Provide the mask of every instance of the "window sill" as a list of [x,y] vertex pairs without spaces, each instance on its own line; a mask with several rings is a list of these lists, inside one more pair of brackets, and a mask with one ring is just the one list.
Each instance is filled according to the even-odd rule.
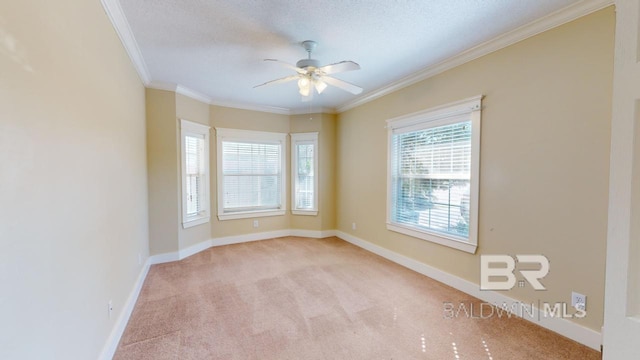
[[427,232],[420,231],[399,225],[395,224],[387,223],[387,229],[396,232],[442,245],[473,254],[476,253],[477,245],[463,240],[452,237],[448,237]]
[[253,211],[239,212],[223,214],[218,214],[218,218],[220,221],[237,219],[250,218],[262,217],[277,216],[281,216],[286,214],[286,210],[267,210],[263,211]]
[[188,220],[183,222],[182,224],[184,229],[188,228],[207,223],[211,220],[209,216],[203,216],[205,217],[200,217],[188,219]]
[[316,216],[318,213],[318,211],[316,210],[292,210],[292,214],[295,215]]

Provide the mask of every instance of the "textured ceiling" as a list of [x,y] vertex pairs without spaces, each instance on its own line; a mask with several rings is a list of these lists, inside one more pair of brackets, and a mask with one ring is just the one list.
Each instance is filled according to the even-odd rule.
[[313,1],[257,0],[119,0],[153,83],[176,84],[203,94],[215,102],[251,106],[268,106],[300,111],[310,107],[298,96],[296,83],[292,82],[253,89],[255,85],[293,74],[291,70],[274,63],[262,62],[266,57],[293,63],[307,56],[300,41],[311,39],[319,42],[314,56],[322,65],[350,59],[361,65],[361,70],[337,74],[336,78],[351,82],[364,88],[363,94],[356,96],[332,87],[313,99],[312,107],[336,108],[457,54],[579,1],[575,0],[433,0],[429,1],[377,0],[317,0]]

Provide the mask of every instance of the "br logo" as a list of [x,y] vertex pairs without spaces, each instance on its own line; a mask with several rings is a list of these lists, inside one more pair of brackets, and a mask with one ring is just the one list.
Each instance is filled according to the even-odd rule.
[[[480,290],[511,290],[516,284],[516,277],[514,273],[516,270],[516,259],[518,264],[525,263],[531,263],[540,265],[538,270],[517,270],[531,286],[536,290],[547,290],[539,280],[547,275],[549,271],[549,261],[544,255],[515,255],[515,260],[513,256],[506,255],[481,255]],[[524,286],[524,281],[520,281],[520,286]]]

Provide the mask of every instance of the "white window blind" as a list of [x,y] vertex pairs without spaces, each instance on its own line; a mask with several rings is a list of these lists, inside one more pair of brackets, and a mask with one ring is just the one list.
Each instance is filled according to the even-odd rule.
[[181,134],[182,206],[183,227],[186,228],[208,222],[210,218],[209,169],[209,127],[201,124],[192,122],[185,120],[181,120]]
[[251,217],[281,215],[285,213],[285,204],[286,168],[285,164],[286,154],[286,134],[265,132],[217,128],[218,164],[218,217],[223,220]]
[[471,121],[464,121],[453,124],[393,135],[392,140],[392,164],[393,173],[392,198],[393,204],[392,221],[402,224],[407,224],[451,235],[467,238],[469,231],[469,210],[471,151]]
[[479,176],[481,108],[481,96],[393,119],[387,121],[389,130],[387,224],[387,229],[473,253],[477,246],[477,233]]
[[318,173],[318,132],[312,133],[301,133],[291,134],[292,148],[292,173],[293,178],[292,191],[292,211],[294,215],[316,215],[318,210]]
[[297,169],[298,169],[296,181],[296,209],[313,209],[315,204],[313,196],[314,190],[314,154],[314,144],[297,144]]
[[223,151],[224,203],[224,213],[253,210],[281,209],[281,198],[280,193],[282,179],[281,162],[281,144],[239,142],[235,141],[223,141],[222,145]]
[[203,210],[203,185],[206,181],[206,177],[204,159],[204,137],[200,136],[186,135],[184,139],[185,143],[185,149],[186,187],[187,197],[186,201],[187,205],[187,215],[190,216],[196,215]]

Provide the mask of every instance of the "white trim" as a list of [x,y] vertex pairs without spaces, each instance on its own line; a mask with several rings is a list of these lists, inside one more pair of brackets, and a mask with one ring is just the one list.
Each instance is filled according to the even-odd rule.
[[211,127],[207,125],[191,121],[184,119],[180,119],[181,130],[185,130],[191,132],[200,134],[205,135],[208,137]]
[[216,100],[212,100],[208,103],[211,105],[230,108],[271,113],[286,115],[291,115],[291,109],[272,106],[251,104],[229,101]]
[[147,88],[161,90],[170,91],[190,98],[204,103],[209,105],[211,98],[204,94],[195,90],[186,87],[179,84],[164,82],[157,81],[153,81],[146,85]]
[[193,245],[175,252],[159,254],[151,256],[148,261],[150,265],[178,261],[213,247],[235,244],[272,239],[289,236],[313,238],[324,238],[336,236],[336,230],[311,230],[289,229],[257,233],[252,233],[214,238]]
[[452,236],[442,235],[432,232],[423,231],[418,231],[410,227],[405,227],[398,224],[387,223],[386,228],[391,231],[397,232],[405,235],[425,240],[445,246],[446,246],[473,254],[476,252],[477,244],[470,243],[461,239],[457,239]]
[[640,320],[638,305],[639,300],[638,287],[639,278],[638,263],[638,211],[640,207],[638,183],[640,176],[638,166],[640,159],[640,63],[638,58],[640,54],[640,0],[616,0],[615,43],[613,77],[613,93],[610,143],[607,242],[605,264],[604,326],[606,330],[604,341],[604,360],[640,359]]
[[202,93],[179,84],[156,81],[152,81],[146,85],[147,88],[160,90],[171,91],[210,105],[229,108],[285,115],[296,115],[315,114],[319,113],[326,114],[337,114],[336,108],[322,107],[307,108],[293,109],[272,106],[251,104],[238,102],[228,101],[216,100]]
[[[179,119],[180,124],[181,168],[181,202],[182,224],[184,229],[210,222],[210,214],[211,210],[210,201],[210,164],[209,160],[210,146],[210,127],[202,124],[183,119]],[[185,136],[198,137],[202,136],[203,146],[203,160],[204,170],[202,174],[204,178],[201,197],[202,202],[200,211],[195,215],[188,216],[187,211],[187,197],[186,170],[186,157]]]
[[559,10],[544,17],[533,21],[512,31],[502,34],[497,37],[451,57],[439,63],[427,67],[406,77],[360,96],[337,107],[337,112],[341,113],[426,79],[501,49],[546,31],[597,11],[613,4],[613,0],[584,0]]
[[112,359],[117,349],[119,343],[133,310],[149,270],[151,264],[148,258],[141,270],[127,299],[123,305],[123,307],[115,323],[104,347],[99,357],[102,360],[108,360]]
[[[486,302],[494,304],[520,304],[522,302],[495,291],[480,291],[479,285],[423,263],[356,237],[350,234],[340,231],[336,231],[336,236],[352,244],[383,257],[405,267],[443,283]],[[562,318],[548,318],[542,317],[538,321],[538,309],[534,307],[533,312],[534,317],[523,317],[524,319],[576,341],[595,350],[600,351],[601,339],[601,334],[598,332]]]
[[[480,162],[481,116],[482,101],[483,95],[476,96],[393,118],[386,121],[388,130],[387,139],[387,188],[386,211],[386,228],[392,231],[474,254],[477,250],[478,238],[478,214]],[[467,121],[471,122],[470,190],[470,197],[468,238],[459,237],[452,234],[442,234],[428,229],[424,229],[408,224],[403,224],[392,221],[394,208],[393,199],[394,192],[393,187],[394,179],[392,139],[397,134],[424,130],[436,127]]]
[[[216,127],[216,145],[217,167],[216,171],[217,185],[217,212],[219,220],[227,220],[254,217],[277,216],[285,215],[287,210],[287,195],[286,197],[288,175],[287,156],[288,143],[287,138],[288,134],[284,133],[245,130],[222,128]],[[224,190],[223,159],[223,151],[222,146],[224,141],[242,141],[240,142],[253,141],[259,143],[280,144],[280,174],[281,178],[280,189],[280,203],[278,208],[250,211],[229,212],[225,213],[224,208]]]
[[248,211],[236,212],[224,214],[219,214],[218,219],[222,221],[229,220],[248,218],[268,217],[275,216],[281,216],[286,214],[286,210],[262,210],[258,211]]
[[270,232],[255,233],[215,238],[211,239],[212,248],[213,247],[242,243],[265,240],[283,237],[290,236],[291,231],[287,229],[287,230],[270,231]]
[[120,39],[120,40],[128,55],[141,80],[145,86],[149,85],[151,82],[151,77],[146,64],[139,47],[127,20],[119,1],[117,0],[101,0],[102,5],[114,28]]
[[[182,85],[173,83],[153,81],[146,85],[147,88],[170,91],[174,92],[204,103],[210,105],[244,110],[264,112],[285,115],[290,115],[297,114],[286,108],[271,106],[250,104],[237,102],[216,100],[205,94]],[[331,113],[335,113],[335,109],[327,109],[334,111]],[[305,109],[303,113],[307,112]],[[322,108],[323,111],[326,108]]]
[[287,133],[272,132],[260,131],[237,129],[215,127],[216,133],[217,136],[231,139],[236,140],[248,140],[246,139],[254,140],[271,141],[272,143],[281,142],[286,143],[286,139]]
[[[613,4],[613,0],[583,0],[532,22],[465,51],[435,65],[429,66],[418,72],[349,101],[336,108],[320,108],[321,112],[330,114],[341,113],[428,78],[518,42],[597,11]],[[309,112],[304,109],[290,109],[271,106],[250,104],[221,100],[215,100],[208,96],[177,84],[171,84],[152,81],[151,77],[137,42],[134,37],[118,0],[101,0],[102,5],[140,77],[146,87],[177,92],[181,94],[212,105],[239,109],[289,115],[305,114]]]
[[407,127],[427,121],[432,121],[464,114],[468,114],[477,110],[481,110],[481,100],[483,99],[483,95],[478,95],[476,96],[452,102],[427,109],[403,115],[386,120],[387,127],[393,129],[398,129]]
[[203,224],[209,223],[210,221],[210,217],[208,216],[205,216],[183,221],[182,226],[183,224],[183,229],[185,229],[189,228]]
[[181,260],[188,257],[203,251],[206,250],[212,246],[212,239],[208,239],[210,240],[203,241],[183,249],[180,249],[177,254],[179,260]]
[[181,260],[180,255],[179,257],[179,252],[172,252],[170,253],[166,253],[158,254],[150,256],[148,260],[150,265],[152,265],[164,263],[177,261]]
[[311,216],[317,216],[318,212],[317,210],[293,210],[290,212],[294,215]]
[[150,83],[146,85],[146,88],[153,89],[177,92],[177,85],[173,83],[162,82],[156,81],[151,81]]
[[183,86],[178,84],[176,87],[176,93],[180,94],[182,95],[196,100],[207,104],[210,103],[211,99],[210,97],[204,94],[189,88]]
[[320,239],[329,237],[336,236],[336,230],[310,230],[294,229],[290,229],[290,236],[301,237],[314,238],[318,238]]
[[329,114],[337,114],[337,112],[335,108],[323,107],[314,107],[310,108],[306,107],[307,108],[293,109],[289,110],[289,115],[297,115],[314,114],[318,113]]

